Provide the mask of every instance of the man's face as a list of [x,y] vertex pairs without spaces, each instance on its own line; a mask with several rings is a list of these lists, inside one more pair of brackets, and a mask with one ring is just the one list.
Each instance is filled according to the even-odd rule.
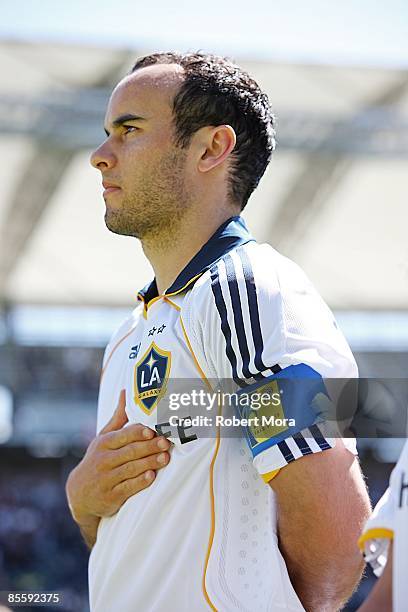
[[114,90],[109,102],[105,119],[106,140],[91,156],[91,164],[101,171],[104,188],[104,198],[106,206],[105,221],[108,228],[115,233],[134,236],[140,238],[151,238],[159,235],[161,231],[168,229],[182,216],[188,205],[188,197],[185,184],[186,172],[186,151],[174,146],[174,129],[172,121],[172,101],[183,78],[182,68],[175,65],[157,65],[141,69],[121,81]]

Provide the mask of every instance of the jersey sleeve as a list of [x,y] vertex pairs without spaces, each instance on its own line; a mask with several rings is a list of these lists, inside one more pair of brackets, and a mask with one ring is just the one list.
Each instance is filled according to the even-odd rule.
[[401,508],[401,500],[404,492],[402,488],[403,480],[402,476],[408,472],[408,441],[405,445],[398,461],[391,474],[390,479],[389,486],[377,504],[370,518],[368,519],[358,543],[366,562],[370,564],[376,576],[379,577],[382,573],[387,561],[389,546],[390,541],[394,539],[397,529],[397,516],[398,512]]
[[394,534],[394,518],[396,506],[395,501],[395,497],[389,487],[386,491],[377,504],[370,518],[367,522],[363,533],[358,542],[360,548],[367,563],[371,565],[374,573],[378,578],[381,574],[387,562],[389,543],[393,538]]
[[[289,463],[308,454],[324,451],[335,446],[335,439],[322,416],[326,404],[331,400],[322,378],[349,378],[357,376],[357,368],[353,356],[330,311],[301,270],[292,262],[281,256],[269,246],[250,243],[231,252],[218,261],[200,280],[194,290],[194,310],[188,313],[191,332],[209,378],[225,383],[232,382],[239,398],[249,394],[269,392],[270,397],[284,386],[285,393],[268,412],[286,423],[287,427],[270,427],[257,432],[245,430],[245,434],[257,469],[265,481],[270,480],[278,471]],[[355,452],[355,445],[345,440],[346,446]]]

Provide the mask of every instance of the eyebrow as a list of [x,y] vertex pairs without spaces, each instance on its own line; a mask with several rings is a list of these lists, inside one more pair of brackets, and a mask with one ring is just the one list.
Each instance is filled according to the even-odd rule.
[[[140,116],[128,113],[127,113],[116,118],[112,123],[113,128],[117,128],[130,121],[140,121],[140,120],[144,121],[145,119],[146,118]],[[110,134],[108,130],[104,126],[104,130],[107,136]]]

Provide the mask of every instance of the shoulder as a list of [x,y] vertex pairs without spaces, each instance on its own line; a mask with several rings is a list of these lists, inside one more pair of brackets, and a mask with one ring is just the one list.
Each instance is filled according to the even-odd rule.
[[186,308],[193,310],[196,317],[207,317],[209,311],[217,312],[221,319],[230,316],[239,324],[241,315],[248,314],[254,324],[257,317],[265,314],[274,325],[280,324],[283,331],[296,331],[307,323],[309,327],[314,323],[321,329],[324,325],[335,327],[333,315],[306,275],[298,265],[282,255],[269,245],[251,242],[230,251],[211,266],[196,282],[185,302]]
[[277,252],[268,245],[260,245],[254,241],[233,249],[216,261],[197,281],[191,291],[187,301],[188,305],[193,304],[199,315],[200,307],[206,309],[212,305],[219,309],[224,306],[233,310],[240,303],[247,302],[260,295],[279,296],[280,292],[277,270]]
[[231,376],[237,381],[246,378],[251,378],[251,370],[267,369],[262,360],[262,352],[268,353],[268,361],[276,358],[272,365],[276,365],[282,347],[281,300],[278,278],[275,269],[273,248],[252,242],[233,249],[219,259],[199,278],[186,298],[182,313],[197,348],[202,353],[210,371],[219,377],[227,378]]
[[232,250],[216,262],[197,281],[186,300],[186,317],[190,326],[196,330],[195,335],[202,342],[211,341],[211,333],[215,330],[222,332],[218,337],[223,337],[229,354],[241,352],[244,360],[248,361],[247,355],[254,351],[269,356],[267,360],[284,366],[296,363],[305,363],[312,366],[323,375],[338,377],[354,377],[357,373],[355,362],[349,347],[335,320],[333,314],[304,272],[297,264],[279,253],[269,245],[251,242]]
[[293,301],[300,302],[304,312],[305,303],[300,300],[305,300],[306,296],[312,296],[319,299],[324,306],[324,303],[311,282],[299,265],[281,254],[268,244],[260,244],[254,241],[233,249],[218,260],[197,280],[190,293],[191,299],[198,305],[212,297],[216,299],[217,293],[225,287],[233,294],[235,287],[239,289],[240,297],[254,293],[263,297],[277,297],[287,303]]

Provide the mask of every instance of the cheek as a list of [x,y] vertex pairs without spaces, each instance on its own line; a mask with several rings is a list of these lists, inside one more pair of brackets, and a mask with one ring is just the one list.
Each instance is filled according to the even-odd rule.
[[123,165],[126,169],[126,173],[134,174],[140,176],[141,173],[148,172],[149,170],[158,166],[165,150],[163,145],[165,144],[157,140],[142,141],[141,139],[136,141],[128,148],[123,157]]
[[124,184],[130,186],[142,180],[151,165],[152,161],[150,153],[144,149],[143,150],[139,147],[130,147],[122,157],[120,167],[120,172],[122,180]]
[[167,165],[167,160],[174,155],[174,144],[172,139],[172,135],[168,133],[168,128],[164,128],[154,133],[142,134],[136,136],[127,142],[126,147],[122,150],[122,154],[120,160],[120,173],[125,184],[132,184],[143,180],[148,181],[150,177],[157,180],[164,170],[163,165]]

